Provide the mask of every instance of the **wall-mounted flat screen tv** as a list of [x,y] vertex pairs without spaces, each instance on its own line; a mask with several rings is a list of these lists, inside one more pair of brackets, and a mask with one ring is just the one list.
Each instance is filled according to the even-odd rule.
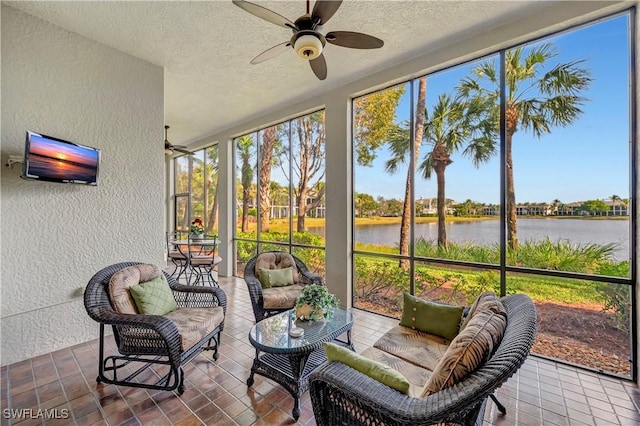
[[26,179],[34,179],[54,182],[73,183],[89,185],[97,185],[100,159],[100,150],[68,141],[38,133],[27,131],[26,135],[25,152],[22,177]]

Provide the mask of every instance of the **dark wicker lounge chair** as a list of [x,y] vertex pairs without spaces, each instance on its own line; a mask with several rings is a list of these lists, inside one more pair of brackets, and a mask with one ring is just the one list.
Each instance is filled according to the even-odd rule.
[[[93,276],[87,285],[84,296],[85,307],[90,317],[100,323],[99,366],[97,381],[112,384],[170,391],[176,389],[179,394],[184,393],[184,377],[183,366],[203,350],[214,350],[213,358],[218,359],[219,355],[218,351],[224,320],[190,347],[182,348],[182,339],[175,322],[165,316],[134,314],[123,314],[116,311],[112,305],[109,293],[109,283],[114,274],[128,267],[143,264],[138,262],[127,262],[113,265],[102,269]],[[208,314],[202,308],[222,307],[223,319],[226,312],[226,295],[222,289],[210,287],[181,285],[163,271],[179,308],[194,308],[190,311],[183,311],[189,316],[191,311],[200,318]],[[105,325],[111,325],[119,354],[105,356]],[[158,373],[165,375],[160,380],[147,368],[151,366]],[[149,377],[154,380],[147,381]],[[219,309],[216,315],[220,315]]]
[[244,279],[248,287],[250,297],[256,322],[281,312],[292,308],[293,304],[287,307],[269,308],[265,308],[263,290],[262,286],[256,274],[256,262],[261,255],[266,254],[273,254],[279,257],[283,255],[290,256],[293,260],[297,269],[298,275],[298,284],[305,285],[315,284],[318,285],[324,285],[322,277],[316,275],[309,271],[308,267],[297,257],[284,252],[274,251],[269,251],[258,254],[248,261],[245,267],[244,274]]
[[[507,324],[504,336],[496,351],[484,365],[455,385],[423,398],[415,398],[398,392],[339,362],[334,362],[323,365],[310,376],[310,391],[316,423],[321,426],[346,425],[430,425],[443,422],[467,425],[482,424],[485,406],[489,395],[495,400],[492,393],[518,370],[527,357],[534,339],[536,327],[536,316],[534,304],[526,295],[519,294],[505,297],[501,299],[507,311]],[[504,406],[497,406],[504,414]]]

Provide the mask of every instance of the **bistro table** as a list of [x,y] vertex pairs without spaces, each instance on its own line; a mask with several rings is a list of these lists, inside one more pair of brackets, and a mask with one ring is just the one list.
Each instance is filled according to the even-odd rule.
[[[340,308],[336,308],[331,320],[308,321],[296,320],[295,308],[262,320],[253,326],[249,334],[250,343],[256,348],[256,354],[247,383],[250,388],[254,382],[254,374],[258,374],[273,380],[283,386],[294,397],[294,406],[291,414],[296,421],[300,417],[299,399],[308,389],[308,376],[318,367],[326,361],[323,345],[326,342],[335,341],[354,350],[351,338],[351,331],[354,320],[352,311]],[[298,338],[290,336],[290,330],[294,327],[304,328],[304,335]],[[335,339],[346,333],[346,342]]]
[[[179,273],[177,277],[178,282],[181,276],[184,272],[187,284],[196,284],[198,276],[196,278],[196,282],[192,283],[193,271],[192,259],[200,257],[201,259],[203,255],[210,256],[215,256],[215,251],[220,240],[216,238],[203,238],[201,239],[193,238],[187,239],[173,239],[168,242],[172,245],[185,257],[185,265]],[[212,258],[212,264],[215,259]]]

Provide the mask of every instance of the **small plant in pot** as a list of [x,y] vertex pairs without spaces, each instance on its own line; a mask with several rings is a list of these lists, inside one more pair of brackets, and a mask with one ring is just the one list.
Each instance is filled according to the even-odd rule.
[[301,293],[296,302],[296,317],[302,320],[307,320],[312,321],[319,320],[324,318],[331,319],[333,313],[333,309],[339,305],[339,302],[335,295],[331,294],[325,286],[321,285],[307,285],[302,289]]

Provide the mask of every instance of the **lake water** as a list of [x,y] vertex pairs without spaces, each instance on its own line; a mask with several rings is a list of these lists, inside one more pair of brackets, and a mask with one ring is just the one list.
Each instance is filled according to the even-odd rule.
[[[539,241],[548,236],[552,241],[567,240],[574,244],[586,244],[590,243],[605,244],[613,243],[618,245],[614,254],[616,260],[627,260],[629,256],[630,225],[628,220],[595,220],[573,219],[534,219],[518,218],[518,241],[523,242],[529,240]],[[448,241],[457,243],[472,242],[485,245],[499,244],[499,220],[483,220],[481,221],[459,222],[447,223],[446,228]],[[394,246],[399,243],[400,223],[391,225],[357,225],[355,232],[355,240],[361,243]],[[415,234],[416,238],[421,236],[428,240],[437,240],[437,223],[432,223],[416,224]],[[310,232],[323,234],[323,229],[309,228]]]

